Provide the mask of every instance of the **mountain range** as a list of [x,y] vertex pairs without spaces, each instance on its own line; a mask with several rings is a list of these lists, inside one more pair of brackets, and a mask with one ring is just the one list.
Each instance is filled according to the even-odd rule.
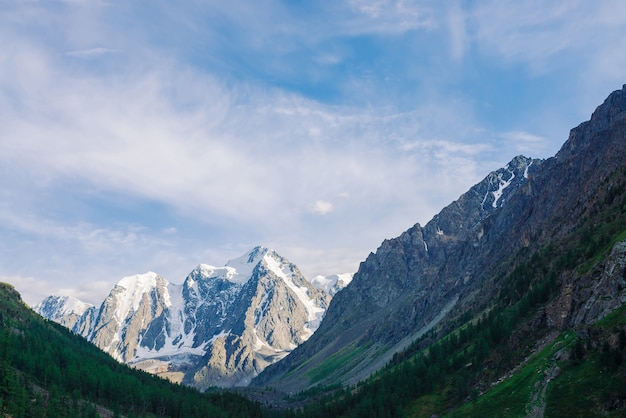
[[178,288],[153,273],[122,279],[98,310],[71,299],[52,299],[37,308],[45,317],[64,323],[122,361],[198,388],[249,384],[247,395],[281,406],[289,405],[305,416],[584,416],[625,416],[626,410],[626,297],[626,86],[610,94],[587,121],[572,129],[567,140],[555,156],[540,160],[518,155],[504,167],[488,175],[423,225],[415,224],[397,237],[386,240],[362,262],[348,285],[338,293],[333,288],[343,276],[305,280],[295,267],[271,250],[259,247],[221,269],[199,266]]
[[153,272],[125,277],[119,281],[99,307],[94,307],[68,296],[51,296],[34,306],[34,310],[46,318],[60,323],[93,343],[119,361],[177,382],[204,390],[211,386],[244,386],[268,365],[281,359],[297,346],[308,339],[318,327],[333,295],[350,281],[352,275],[319,276],[308,282],[296,266],[272,250],[262,247],[257,247],[219,268],[204,264],[198,266],[187,276],[182,285],[174,284]]

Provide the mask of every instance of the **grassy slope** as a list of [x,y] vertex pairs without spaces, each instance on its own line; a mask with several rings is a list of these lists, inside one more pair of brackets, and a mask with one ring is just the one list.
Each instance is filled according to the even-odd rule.
[[545,402],[545,397],[542,397],[542,388],[547,379],[551,379],[551,372],[556,362],[555,357],[570,345],[575,339],[575,334],[569,331],[562,334],[546,347],[527,361],[514,374],[480,396],[475,400],[460,407],[445,415],[447,417],[472,417],[505,416],[513,417],[524,416],[529,412],[531,408]]
[[[626,366],[620,359],[624,359],[624,347],[619,347],[614,337],[626,329],[626,306],[621,307],[603,320],[585,330],[586,337],[581,341],[583,349],[581,358],[573,358],[571,354],[577,342],[577,334],[570,330],[564,332],[546,347],[527,361],[512,377],[497,385],[476,399],[449,412],[445,417],[478,417],[501,416],[513,417],[532,416],[532,407],[539,407],[546,417],[621,417],[626,415]],[[413,416],[421,416],[420,409],[412,409]],[[608,343],[609,351],[604,351],[605,343]]]

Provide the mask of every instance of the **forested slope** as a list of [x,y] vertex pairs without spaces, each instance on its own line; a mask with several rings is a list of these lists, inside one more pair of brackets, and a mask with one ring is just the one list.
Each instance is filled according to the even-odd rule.
[[55,323],[45,320],[27,307],[11,285],[0,282],[0,416],[23,417],[86,417],[109,416],[144,417],[160,416],[175,417],[245,417],[261,416],[261,410],[257,405],[237,395],[225,392],[210,394],[203,394],[193,389],[177,385],[119,363],[81,337],[72,334],[65,328]]
[[497,296],[488,303],[488,308],[477,312],[470,309],[453,323],[434,329],[396,356],[381,370],[356,386],[319,387],[289,398],[294,401],[308,404],[301,410],[286,410],[276,415],[312,417],[426,417],[435,416],[468,417],[534,416],[561,417],[626,416],[626,317],[626,170],[620,169],[606,181],[613,184],[610,192],[604,190],[591,209],[592,216],[581,218],[573,230],[534,251],[522,249],[500,268],[508,274],[499,279]]

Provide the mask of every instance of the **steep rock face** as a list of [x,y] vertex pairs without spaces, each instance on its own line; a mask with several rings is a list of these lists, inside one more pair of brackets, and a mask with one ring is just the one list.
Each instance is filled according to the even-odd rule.
[[313,287],[302,275],[296,266],[272,251],[267,253],[256,259],[248,280],[241,287],[236,299],[230,308],[231,314],[224,322],[222,329],[231,331],[227,334],[218,335],[212,343],[210,351],[203,359],[193,376],[194,386],[204,389],[206,384],[218,379],[226,386],[243,386],[268,365],[280,360],[298,345],[308,339],[318,327],[330,300],[330,295]]
[[606,259],[581,277],[576,277],[572,272],[562,279],[562,284],[559,294],[545,309],[545,319],[548,326],[561,330],[571,327],[577,328],[584,324],[594,323],[622,305],[626,302],[626,241],[621,241],[614,245],[610,254]]
[[[262,247],[257,247],[241,257],[230,261],[224,267],[198,266],[187,277],[182,285],[175,285],[153,272],[123,278],[112,290],[98,310],[94,308],[86,309],[80,317],[72,319],[72,330],[88,339],[118,360],[178,382],[204,389],[210,386],[244,386],[268,365],[277,361],[310,337],[319,325],[331,298],[327,292],[316,288],[304,278],[296,266],[272,250]],[[47,318],[68,322],[63,313],[57,313],[52,305],[49,310],[39,310]]]
[[158,331],[164,326],[166,312],[171,305],[169,291],[169,282],[155,273],[151,272],[145,274],[126,277],[119,281],[101,306],[93,326],[90,331],[85,337],[99,347],[110,354],[119,361],[128,362],[133,359],[139,346],[151,349],[161,349],[165,343],[163,334]]
[[[608,178],[623,167],[626,160],[626,89],[625,85],[622,90],[614,92],[594,112],[591,119],[571,131],[569,138],[557,155],[545,161],[516,157],[504,168],[492,173],[444,209],[423,227],[417,224],[396,238],[386,241],[361,264],[350,285],[333,299],[323,322],[316,334],[282,361],[267,368],[252,384],[269,385],[291,390],[302,389],[315,384],[354,383],[386,363],[392,355],[441,320],[471,307],[478,308],[489,306],[489,299],[497,294],[497,286],[501,265],[522,248],[535,249],[552,239],[564,236],[588,214]],[[342,367],[325,374],[319,373],[325,358],[342,359]]]
[[[301,389],[318,382],[303,378],[307,373],[314,374],[315,367],[328,358],[353,350],[359,352],[345,361],[345,366],[330,373],[321,383],[345,382],[352,383],[368,375],[387,361],[391,356],[414,338],[432,327],[458,301],[460,292],[481,273],[472,258],[474,254],[484,250],[485,226],[483,221],[508,203],[512,196],[519,194],[529,180],[529,175],[541,165],[543,161],[517,156],[505,167],[488,175],[485,179],[444,209],[423,227],[417,224],[396,238],[384,241],[375,253],[371,254],[361,264],[351,283],[334,298],[322,324],[314,336],[281,362],[268,368],[253,384],[274,384],[282,388]],[[284,379],[284,374],[297,368],[303,372]]]

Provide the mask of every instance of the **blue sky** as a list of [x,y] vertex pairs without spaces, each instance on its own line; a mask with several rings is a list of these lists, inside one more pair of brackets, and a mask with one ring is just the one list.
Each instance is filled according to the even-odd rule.
[[608,94],[626,83],[626,3],[615,1],[337,1],[103,1],[2,1],[0,6],[0,280],[14,284],[29,304],[51,293],[72,295],[98,304],[121,277],[151,270],[178,284],[199,263],[221,265],[258,244],[269,246],[298,265],[307,277],[353,271],[386,238],[394,237],[418,222],[423,223],[481,179],[519,154],[543,158],[552,156],[567,138],[570,129],[586,119]]

